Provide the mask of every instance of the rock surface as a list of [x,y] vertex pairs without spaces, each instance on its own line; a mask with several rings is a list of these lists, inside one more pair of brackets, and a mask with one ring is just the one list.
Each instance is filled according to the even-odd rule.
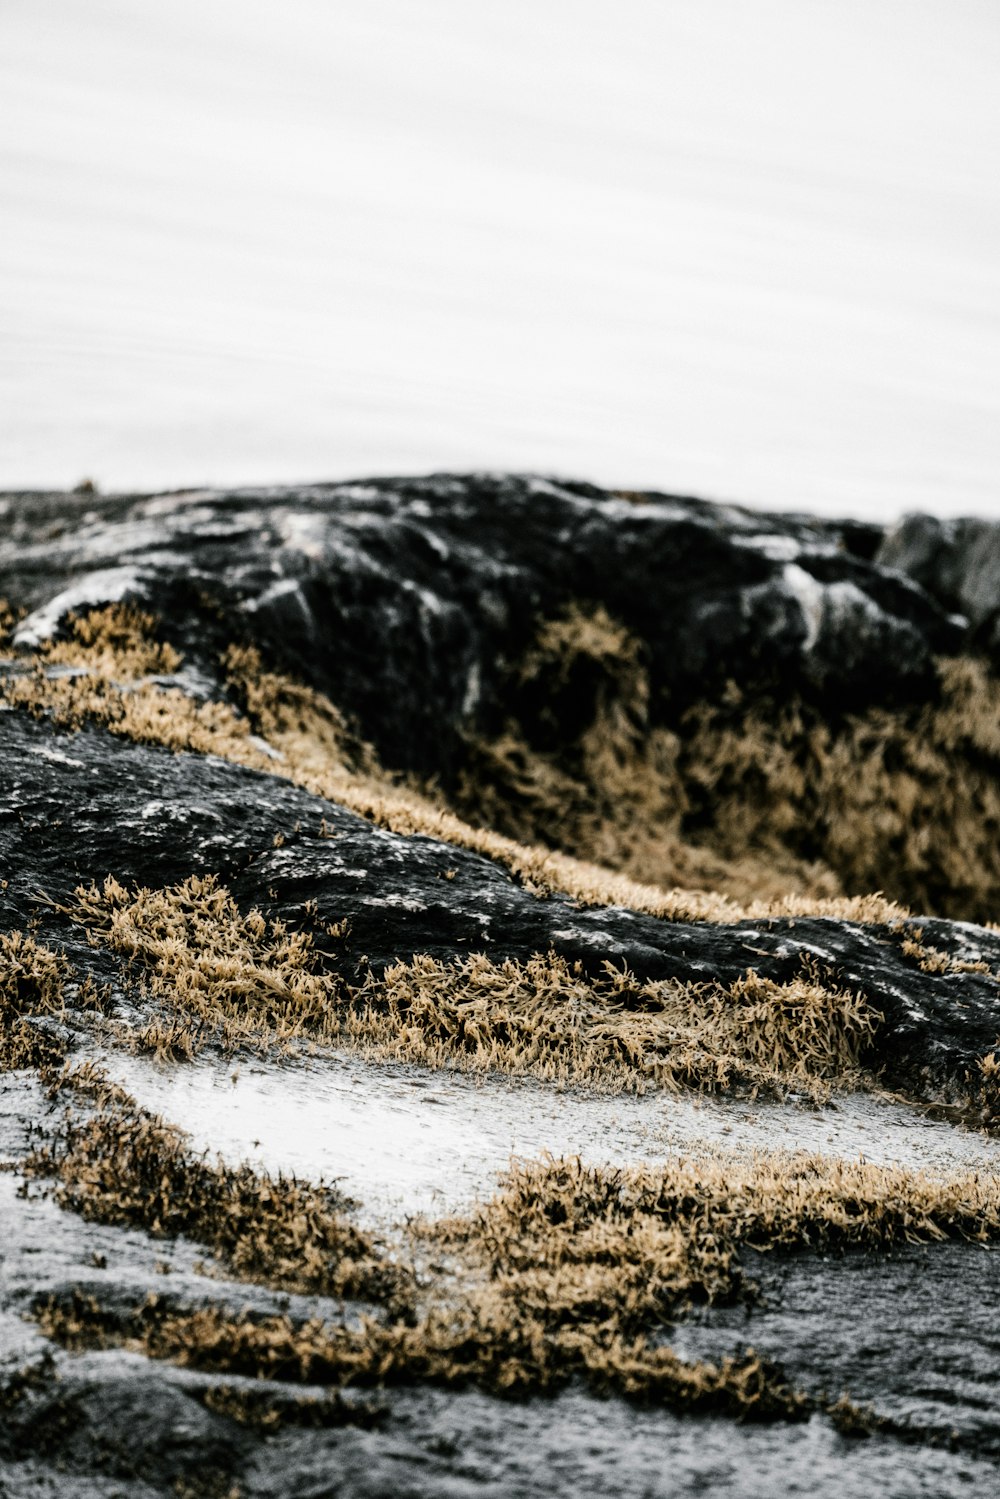
[[[510,670],[529,647],[538,622],[575,603],[602,607],[641,643],[656,715],[665,723],[735,679],[780,701],[798,693],[821,713],[929,698],[939,655],[1000,650],[996,527],[911,518],[895,529],[763,515],[676,497],[608,494],[589,485],[484,475],[270,490],[135,497],[0,496],[0,591],[22,615],[6,670],[28,673],[30,649],[58,634],[69,612],[125,601],[155,612],[186,663],[163,683],[199,702],[232,702],[217,656],[233,640],[255,643],[269,661],[330,696],[393,769],[453,780],[468,736],[501,722]],[[715,1357],[755,1343],[811,1394],[849,1392],[885,1419],[866,1438],[839,1436],[826,1417],[765,1428],[600,1400],[575,1387],[555,1399],[512,1404],[475,1391],[393,1390],[375,1424],[262,1433],[203,1404],[209,1377],[124,1350],[57,1352],[25,1316],[38,1293],[88,1292],[126,1308],[166,1285],[174,1297],[335,1318],[339,1306],[196,1273],[197,1247],[74,1217],[32,1187],[20,1197],[18,1164],[50,1120],[52,1104],[28,1070],[2,1075],[0,1207],[0,1496],[221,1495],[326,1495],[773,1494],[777,1472],[785,1492],[820,1496],[989,1494],[999,1482],[1000,1424],[992,1399],[1000,1355],[989,1312],[1000,1290],[1000,1255],[961,1243],[881,1256],[761,1258],[762,1303],[753,1310],[713,1308],[678,1328],[675,1346],[689,1358]],[[681,921],[534,890],[500,861],[421,833],[392,832],[281,774],[134,741],[93,722],[74,729],[0,703],[0,935],[27,929],[133,1007],[148,1000],[120,960],[66,914],[75,887],[111,876],[125,886],[170,887],[196,874],[219,876],[241,908],[319,930],[345,922],[327,959],[351,979],[423,953],[446,962],[480,951],[497,961],[553,951],[596,975],[608,961],[640,978],[729,985],[751,972],[787,984],[808,964],[862,997],[881,1018],[863,1061],[888,1089],[986,1116],[980,1066],[1000,1038],[1000,930],[931,918],[867,921],[825,914]],[[68,1035],[82,1058],[94,1048],[71,1014]],[[28,1365],[36,1374],[23,1388],[11,1376]]]
[[125,598],[155,609],[196,652],[212,646],[206,615],[224,641],[247,634],[356,718],[389,766],[447,776],[455,764],[456,737],[495,712],[502,667],[524,653],[537,619],[576,599],[603,606],[645,642],[654,694],[677,704],[704,696],[721,681],[799,684],[825,698],[862,703],[926,691],[932,656],[961,648],[965,631],[935,596],[901,571],[872,560],[883,539],[878,527],[763,514],[667,496],[619,496],[585,485],[485,475],[221,493],[213,491],[132,499],[57,495],[0,499],[0,594],[32,611],[17,633],[26,644],[50,634],[66,611]]
[[960,519],[948,521],[925,515],[910,515],[886,532],[875,558],[880,564],[906,573],[947,609],[964,618],[967,641],[987,651],[996,659],[1000,650],[1000,524],[983,519]]

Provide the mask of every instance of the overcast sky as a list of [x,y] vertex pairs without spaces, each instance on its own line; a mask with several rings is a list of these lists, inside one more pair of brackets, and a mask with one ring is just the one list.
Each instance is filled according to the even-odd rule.
[[988,0],[488,0],[0,0],[0,486],[71,484],[88,475],[107,488],[323,479],[454,467],[531,469],[758,503],[884,516],[909,508],[1000,513],[1000,3]]

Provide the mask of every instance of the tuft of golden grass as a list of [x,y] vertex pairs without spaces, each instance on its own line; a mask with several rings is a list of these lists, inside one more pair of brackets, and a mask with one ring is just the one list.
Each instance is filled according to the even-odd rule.
[[[616,1260],[642,1224],[664,1235],[679,1229],[704,1252],[701,1259],[675,1279],[681,1293],[715,1299],[738,1288],[732,1278],[735,1251],[742,1246],[762,1252],[858,1248],[881,1249],[900,1242],[923,1243],[955,1239],[981,1243],[1000,1238],[1000,1177],[976,1172],[949,1179],[913,1169],[780,1150],[704,1160],[678,1158],[663,1164],[616,1168],[586,1166],[574,1157],[513,1162],[502,1178],[500,1192],[471,1219],[446,1220],[431,1231],[446,1242],[472,1243],[487,1257],[491,1276],[543,1259],[554,1270],[583,1256]],[[652,1250],[649,1267],[670,1258],[663,1250]],[[636,1289],[644,1294],[649,1274],[636,1272]]]
[[684,1362],[668,1347],[576,1330],[550,1332],[535,1319],[498,1300],[455,1312],[439,1310],[411,1325],[364,1320],[355,1328],[314,1319],[297,1323],[286,1315],[259,1317],[233,1314],[214,1304],[193,1310],[172,1310],[155,1295],[124,1317],[101,1306],[94,1298],[75,1293],[67,1299],[42,1298],[34,1312],[45,1334],[69,1349],[123,1347],[198,1370],[346,1389],[425,1383],[453,1389],[474,1386],[508,1397],[554,1394],[579,1377],[595,1391],[690,1411],[716,1411],[743,1419],[802,1419],[810,1412],[807,1400],[790,1389],[778,1370],[753,1353],[718,1364]]
[[246,1164],[235,1170],[192,1153],[185,1133],[138,1106],[124,1091],[108,1083],[94,1067],[64,1073],[57,1086],[98,1102],[98,1110],[83,1120],[69,1114],[54,1141],[32,1153],[22,1167],[27,1176],[55,1178],[57,1202],[90,1221],[143,1228],[155,1236],[187,1236],[207,1246],[233,1276],[302,1291],[403,1303],[408,1295],[407,1275],[385,1258],[374,1240],[345,1217],[345,1201],[332,1187],[258,1173]]
[[190,1059],[205,1039],[232,1049],[285,1047],[300,1040],[344,1044],[373,1057],[485,1072],[519,1073],[616,1091],[685,1086],[720,1092],[736,1085],[769,1090],[857,1083],[862,1057],[882,1018],[863,999],[809,966],[792,982],[778,984],[751,971],[731,985],[667,981],[644,983],[608,962],[596,976],[552,952],[498,963],[479,953],[447,963],[423,954],[351,983],[335,971],[336,950],[318,951],[311,933],[268,919],[256,908],[243,916],[228,890],[213,877],[193,877],[173,888],[127,890],[110,876],[101,886],[80,887],[66,913],[86,927],[89,936],[137,965],[159,1012],[132,1036],[131,1045],[177,1060]]
[[157,622],[152,615],[129,604],[118,604],[88,612],[85,616],[71,615],[66,620],[67,639],[45,642],[41,649],[42,658],[50,665],[78,666],[82,660],[94,675],[130,682],[149,675],[175,673],[183,659],[171,645],[156,639]]
[[948,1180],[913,1172],[804,1155],[774,1154],[747,1160],[678,1161],[629,1169],[590,1168],[571,1158],[513,1162],[494,1197],[471,1215],[413,1227],[433,1249],[434,1265],[421,1287],[417,1316],[362,1320],[358,1325],[232,1313],[215,1304],[186,1310],[153,1295],[132,1311],[109,1310],[81,1294],[40,1300],[35,1311],[48,1335],[73,1348],[122,1345],[206,1371],[346,1389],[416,1382],[478,1387],[504,1395],[551,1394],[578,1378],[595,1391],[690,1410],[720,1410],[742,1418],[800,1418],[819,1408],[838,1421],[853,1421],[860,1415],[846,1402],[813,1401],[790,1389],[779,1371],[751,1352],[718,1365],[683,1362],[662,1339],[695,1301],[731,1301],[746,1292],[737,1254],[744,1245],[765,1252],[884,1246],[957,1237],[980,1242],[1000,1236],[1000,1181],[974,1175]]
[[847,890],[885,889],[906,906],[960,919],[986,920],[995,916],[1000,894],[1000,684],[982,661],[959,659],[938,662],[939,691],[937,699],[907,708],[872,708],[834,721],[804,704],[752,705],[734,691],[729,702],[691,710],[685,730],[684,778],[691,805],[687,821],[693,835],[725,857],[748,848],[809,848]]
[[[669,729],[658,724],[641,645],[601,608],[574,605],[540,624],[535,643],[509,675],[510,716],[497,735],[472,745],[457,804],[467,816],[528,844],[542,842],[608,867],[641,884],[700,888],[751,914],[779,913],[783,897],[791,894],[801,912],[872,920],[850,906],[850,892],[890,891],[894,902],[963,919],[984,920],[995,915],[1000,894],[1000,686],[983,661],[964,658],[938,662],[938,697],[923,704],[837,714],[796,699],[779,703],[749,697],[733,682],[716,702],[696,704]],[[888,902],[873,919],[888,921],[906,913]]]
[[362,986],[357,997],[366,1005],[354,1036],[377,1043],[381,1055],[433,1065],[459,1065],[470,1070],[530,1073],[543,1079],[640,1092],[648,1086],[724,1091],[736,1085],[778,1091],[791,1085],[853,1084],[858,1080],[862,1053],[882,1019],[859,997],[806,968],[799,979],[781,985],[750,972],[731,985],[667,981],[641,983],[628,971],[607,963],[595,978],[551,951],[520,962],[473,955],[447,964],[424,954],[394,965]]
[[334,976],[317,971],[320,958],[310,932],[291,930],[283,921],[266,918],[256,907],[244,916],[226,887],[214,877],[193,876],[173,888],[127,890],[111,876],[101,886],[79,887],[66,914],[87,928],[89,936],[140,967],[148,993],[166,1009],[135,1035],[136,1047],[179,1059],[192,1057],[203,1039],[213,1039],[231,1050],[244,1046],[284,1047],[301,1037],[332,1042],[342,1034],[344,985]]
[[34,938],[19,931],[0,935],[0,1072],[27,1067],[52,1067],[63,1059],[66,1047],[60,1039],[32,1023],[31,1017],[45,1016],[60,1017],[65,1013],[65,986],[71,972],[64,956],[37,942]]

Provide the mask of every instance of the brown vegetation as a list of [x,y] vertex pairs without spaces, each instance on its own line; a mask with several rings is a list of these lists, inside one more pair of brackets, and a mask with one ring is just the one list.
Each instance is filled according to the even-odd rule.
[[594,978],[551,952],[522,962],[495,962],[480,954],[447,964],[425,955],[392,966],[358,992],[368,1006],[355,1035],[377,1042],[381,1054],[431,1065],[457,1065],[474,1070],[531,1073],[545,1079],[640,1091],[649,1085],[723,1091],[737,1085],[776,1091],[794,1085],[851,1084],[858,1079],[861,1051],[874,1035],[879,1018],[860,998],[806,968],[799,979],[781,985],[750,972],[732,985],[667,981],[641,983],[629,972],[606,962],[602,974]]
[[600,609],[574,607],[540,625],[536,644],[510,675],[510,717],[499,734],[473,746],[457,805],[465,814],[525,843],[542,841],[642,882],[710,890],[734,904],[778,909],[785,894],[820,913],[886,921],[900,909],[871,917],[842,904],[847,896],[886,890],[894,900],[923,911],[972,920],[990,920],[1000,905],[1000,684],[978,660],[941,661],[937,699],[909,707],[868,709],[839,715],[794,699],[783,704],[749,698],[733,683],[719,701],[691,707],[669,729],[656,722],[666,707],[653,701],[641,645]]
[[30,1176],[56,1178],[56,1201],[91,1221],[143,1228],[155,1235],[184,1235],[210,1247],[229,1272],[243,1278],[327,1295],[398,1301],[404,1296],[406,1276],[382,1256],[373,1239],[348,1221],[344,1200],[331,1188],[258,1173],[246,1165],[235,1170],[193,1154],[183,1132],[135,1105],[120,1089],[106,1085],[99,1073],[89,1069],[63,1076],[62,1085],[99,1102],[99,1110],[83,1121],[70,1115],[54,1142],[30,1155],[23,1169]]
[[65,958],[21,932],[0,935],[0,1072],[26,1067],[46,1067],[58,1064],[65,1054],[65,1045],[59,1037],[33,1023],[33,1016],[61,1017],[65,1009],[65,985],[70,972]]
[[[71,728],[93,721],[117,735],[178,750],[214,754],[255,770],[279,775],[402,834],[420,833],[447,841],[503,863],[530,890],[564,892],[585,904],[621,904],[668,919],[733,921],[745,915],[826,914],[867,921],[887,921],[907,913],[878,894],[845,899],[835,878],[804,876],[795,861],[765,879],[755,854],[745,865],[696,848],[676,835],[677,776],[668,763],[676,748],[675,736],[634,725],[625,706],[609,703],[586,734],[590,769],[571,794],[557,765],[516,740],[530,780],[539,782],[525,810],[515,785],[500,772],[501,745],[470,747],[470,767],[459,802],[479,823],[474,826],[446,806],[439,795],[403,784],[379,767],[374,751],[349,729],[339,711],[321,695],[265,668],[255,648],[232,647],[224,658],[227,686],[246,711],[226,701],[194,702],[181,689],[151,680],[150,669],[179,663],[158,640],[152,617],[117,604],[67,622],[68,638],[42,647],[30,666],[0,678],[0,694],[8,703]],[[616,626],[609,647],[625,652],[635,695],[636,653]],[[648,858],[628,855],[627,846],[640,835],[660,852]],[[594,802],[582,823],[573,810],[582,800]],[[567,650],[565,632],[555,631],[554,646]]]
[[266,919],[257,908],[243,916],[229,892],[215,877],[193,876],[180,885],[161,890],[127,890],[110,876],[101,886],[81,887],[66,914],[87,927],[89,935],[140,968],[148,993],[165,1009],[134,1037],[138,1047],[178,1059],[190,1059],[204,1039],[211,1039],[232,1050],[242,1045],[285,1046],[301,1036],[329,1042],[341,1036],[344,1008],[337,1001],[344,987],[335,976],[318,972],[319,957],[311,933],[291,930],[282,921]]
[[642,1339],[621,1342],[610,1333],[598,1339],[585,1332],[548,1333],[545,1325],[509,1306],[437,1313],[412,1326],[365,1321],[357,1328],[315,1320],[297,1324],[286,1315],[262,1317],[234,1315],[213,1304],[194,1310],[171,1310],[160,1298],[151,1297],[125,1317],[100,1305],[94,1298],[75,1294],[66,1299],[44,1298],[35,1309],[44,1333],[72,1349],[121,1346],[203,1371],[342,1388],[366,1388],[418,1383],[460,1388],[475,1385],[506,1397],[556,1393],[575,1377],[584,1379],[595,1391],[696,1411],[718,1411],[746,1419],[805,1418],[809,1403],[790,1389],[777,1371],[752,1353],[715,1364],[683,1362],[666,1346],[652,1347]]
[[193,877],[175,888],[128,891],[113,879],[79,890],[68,912],[91,936],[137,965],[161,1011],[133,1036],[133,1044],[179,1060],[190,1058],[206,1038],[232,1048],[284,1046],[301,1039],[345,1044],[374,1056],[477,1071],[529,1073],[544,1079],[593,1084],[612,1090],[688,1086],[719,1092],[734,1086],[772,1089],[857,1081],[861,1056],[881,1018],[860,998],[809,967],[791,983],[779,984],[750,972],[732,985],[640,981],[609,963],[596,978],[553,953],[496,963],[480,954],[448,963],[423,955],[352,984],[336,972],[336,950],[318,951],[311,933],[268,920],[256,909],[243,916],[228,890],[215,879]]
[[737,1255],[743,1245],[763,1251],[870,1247],[954,1237],[980,1241],[1000,1235],[1000,1182],[977,1176],[940,1181],[914,1172],[777,1154],[748,1161],[687,1161],[623,1170],[587,1168],[574,1159],[514,1163],[496,1196],[472,1216],[418,1226],[416,1232],[435,1249],[435,1262],[421,1289],[421,1307],[416,1318],[366,1319],[352,1326],[316,1319],[299,1323],[287,1316],[234,1315],[216,1304],[183,1309],[156,1295],[129,1312],[112,1311],[79,1294],[41,1301],[35,1310],[46,1333],[70,1347],[125,1345],[202,1370],[344,1389],[423,1381],[449,1386],[473,1384],[503,1394],[551,1393],[578,1377],[595,1390],[692,1410],[717,1409],[744,1417],[800,1417],[819,1407],[843,1422],[860,1414],[842,1400],[833,1406],[804,1399],[753,1352],[718,1365],[682,1362],[662,1338],[695,1300],[731,1300],[745,1291]]

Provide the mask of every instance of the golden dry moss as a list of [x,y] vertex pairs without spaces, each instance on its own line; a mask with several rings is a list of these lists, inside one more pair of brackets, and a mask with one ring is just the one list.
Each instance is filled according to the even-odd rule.
[[377,1041],[382,1054],[432,1065],[458,1064],[471,1070],[525,1072],[550,1080],[594,1084],[616,1090],[687,1086],[719,1092],[735,1085],[779,1089],[790,1084],[851,1083],[857,1079],[861,1054],[880,1020],[862,999],[807,970],[795,981],[781,985],[750,972],[731,986],[664,981],[640,984],[631,973],[606,963],[599,977],[586,976],[579,966],[549,952],[522,963],[511,960],[496,963],[481,954],[447,964],[426,955],[390,967],[359,991],[366,1008],[355,1035]]
[[465,814],[525,843],[543,842],[647,884],[709,890],[736,906],[777,911],[785,894],[816,913],[852,917],[846,896],[887,890],[896,901],[939,914],[983,921],[995,915],[1000,901],[1000,684],[981,661],[962,659],[939,662],[939,696],[923,704],[834,715],[797,699],[783,704],[748,699],[733,683],[718,702],[695,705],[669,730],[656,723],[640,645],[600,609],[573,607],[541,625],[535,645],[510,676],[511,716],[497,736],[473,745],[457,804]]
[[206,1038],[227,1047],[282,1047],[299,1040],[345,1044],[375,1057],[472,1070],[530,1074],[544,1079],[595,1085],[614,1091],[685,1085],[708,1090],[852,1084],[881,1017],[864,1000],[807,966],[799,978],[781,985],[751,972],[729,986],[668,981],[641,983],[628,971],[607,963],[596,977],[553,953],[496,963],[482,954],[446,963],[423,954],[351,984],[336,972],[336,930],[322,933],[327,951],[316,949],[313,935],[252,911],[243,916],[228,890],[212,877],[193,877],[175,888],[128,891],[113,879],[79,890],[67,913],[96,940],[134,963],[159,1011],[147,1025],[130,1034],[134,1044],[178,1060],[189,1059]]
[[88,670],[96,675],[128,681],[155,674],[172,674],[181,664],[181,657],[170,644],[156,640],[157,625],[153,616],[128,604],[117,604],[79,616],[70,615],[65,623],[69,635],[61,641],[45,642],[40,649],[41,656],[49,664],[75,666],[85,662]]
[[64,1042],[33,1023],[31,1017],[61,1017],[65,1009],[65,986],[70,973],[65,957],[38,943],[32,936],[17,931],[0,936],[0,1072],[26,1067],[53,1066],[65,1055]]
[[957,660],[939,662],[939,698],[905,710],[873,708],[833,723],[804,705],[751,706],[735,692],[728,703],[692,710],[687,723],[683,771],[691,807],[687,821],[691,834],[725,857],[748,848],[812,850],[846,890],[884,889],[909,906],[957,918],[984,920],[994,917],[1000,901],[1000,684],[979,661]]
[[681,1288],[715,1298],[731,1289],[735,1250],[744,1246],[758,1251],[887,1247],[899,1242],[916,1243],[958,1239],[982,1243],[1000,1238],[1000,1178],[984,1172],[949,1178],[914,1170],[802,1153],[758,1152],[748,1157],[719,1155],[707,1160],[678,1158],[665,1164],[617,1168],[585,1166],[576,1158],[513,1162],[501,1180],[501,1190],[473,1219],[445,1221],[433,1231],[448,1241],[478,1244],[493,1274],[542,1260],[555,1269],[579,1256],[617,1258],[610,1244],[623,1245],[641,1222],[665,1231],[679,1228],[708,1254],[709,1273],[688,1274]]
[[474,821],[528,844],[542,841],[592,863],[667,889],[710,891],[741,903],[778,900],[793,890],[815,898],[836,898],[842,889],[832,874],[786,854],[782,860],[758,858],[749,850],[721,855],[717,850],[697,846],[682,830],[689,803],[681,767],[683,747],[680,735],[653,722],[650,684],[640,643],[599,606],[589,610],[575,604],[540,625],[534,644],[510,674],[511,714],[498,736],[471,741],[455,804]]
[[25,1162],[26,1175],[56,1179],[56,1201],[91,1221],[143,1228],[156,1236],[186,1236],[209,1247],[232,1275],[298,1290],[397,1302],[405,1295],[406,1275],[385,1259],[373,1238],[353,1225],[345,1215],[345,1202],[331,1187],[256,1172],[246,1165],[235,1170],[192,1153],[186,1134],[137,1106],[122,1090],[107,1086],[92,1068],[79,1075],[65,1074],[60,1086],[97,1098],[101,1106],[87,1119],[68,1116],[59,1135]]
[[499,1299],[453,1312],[440,1310],[411,1324],[364,1321],[356,1328],[315,1320],[297,1323],[287,1316],[236,1316],[217,1306],[174,1311],[154,1296],[129,1315],[114,1314],[91,1297],[75,1294],[65,1299],[43,1298],[34,1312],[47,1335],[70,1349],[121,1346],[203,1371],[346,1389],[426,1383],[449,1388],[476,1386],[507,1397],[557,1393],[573,1378],[582,1378],[595,1391],[692,1411],[717,1411],[744,1419],[802,1419],[809,1413],[809,1403],[790,1389],[778,1371],[752,1353],[718,1364],[684,1362],[668,1347],[570,1329],[553,1332]]
[[1000,1182],[993,1178],[934,1179],[914,1172],[800,1156],[776,1155],[741,1161],[675,1161],[662,1166],[616,1170],[587,1168],[574,1159],[514,1163],[494,1198],[471,1216],[417,1227],[436,1252],[433,1272],[422,1286],[417,1316],[344,1323],[231,1313],[218,1305],[186,1309],[154,1295],[130,1312],[112,1311],[79,1294],[40,1301],[35,1310],[46,1333],[72,1348],[123,1345],[202,1370],[345,1389],[417,1382],[478,1387],[508,1395],[551,1394],[577,1378],[596,1391],[693,1410],[719,1409],[741,1417],[802,1417],[818,1407],[839,1420],[858,1416],[851,1406],[806,1400],[753,1352],[717,1366],[681,1361],[663,1338],[696,1300],[730,1300],[746,1293],[737,1253],[744,1245],[764,1252],[881,1246],[956,1236],[980,1242],[1000,1235]]
[[940,662],[939,696],[922,705],[830,717],[798,700],[780,706],[747,700],[735,685],[716,703],[694,706],[672,730],[657,724],[641,646],[601,610],[575,607],[541,624],[536,642],[511,675],[512,716],[497,736],[469,746],[466,770],[451,811],[440,795],[399,783],[324,696],[266,668],[254,648],[231,648],[224,659],[228,687],[237,702],[197,703],[154,679],[180,663],[148,617],[118,604],[71,622],[69,638],[43,648],[33,670],[7,675],[2,688],[6,701],[72,726],[90,720],[135,740],[219,755],[250,768],[278,774],[396,831],[438,837],[502,862],[532,890],[561,890],[588,904],[623,904],[667,918],[717,920],[799,913],[884,921],[907,915],[904,905],[970,919],[992,918],[1000,898],[1000,684],[975,660]]
[[329,1041],[340,1037],[344,1007],[339,1001],[345,986],[334,976],[317,972],[319,957],[310,932],[291,930],[283,921],[269,920],[256,908],[243,916],[230,893],[215,877],[191,877],[180,885],[161,890],[137,889],[129,892],[110,876],[101,886],[80,887],[67,914],[86,927],[91,936],[139,967],[150,995],[167,1010],[139,1034],[139,1043],[164,1055],[191,1056],[203,1037],[219,1041],[231,1050],[241,1045],[284,1046],[302,1036]]

